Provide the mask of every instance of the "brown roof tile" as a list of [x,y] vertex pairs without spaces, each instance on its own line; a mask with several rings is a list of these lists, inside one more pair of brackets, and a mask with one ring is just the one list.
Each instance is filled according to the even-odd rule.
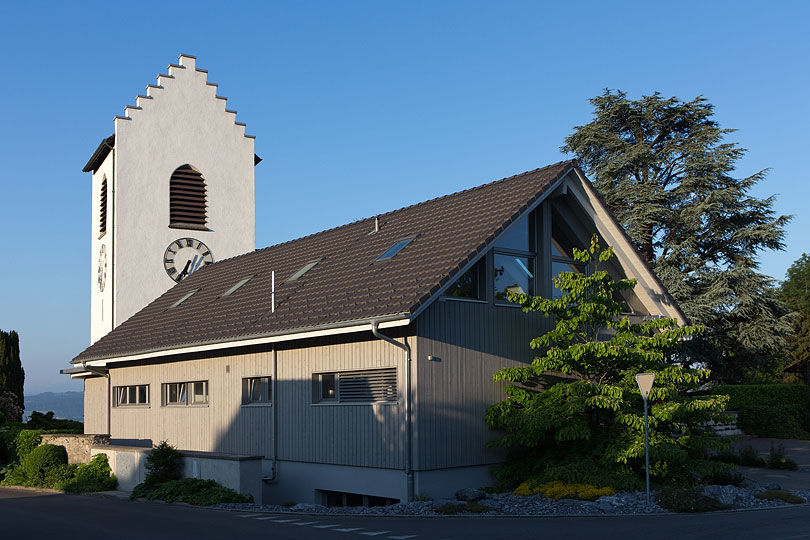
[[[410,314],[427,301],[469,261],[488,246],[501,231],[520,216],[576,163],[567,161],[380,215],[380,230],[373,235],[374,217],[205,266],[169,290],[76,357],[73,362],[117,357],[215,342],[229,342],[329,325],[349,324],[353,321],[398,314]],[[398,240],[414,234],[419,235],[393,258],[378,262],[374,261]],[[308,262],[320,258],[319,263],[296,281],[285,283],[286,279]],[[248,276],[254,277],[230,296],[219,297],[237,282]],[[271,314],[271,271],[276,275],[276,310]],[[175,308],[168,308],[184,295],[197,288],[196,293]]]

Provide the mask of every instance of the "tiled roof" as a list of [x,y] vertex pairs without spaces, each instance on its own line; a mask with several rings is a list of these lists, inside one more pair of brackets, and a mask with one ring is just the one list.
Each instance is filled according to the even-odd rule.
[[[375,218],[370,218],[205,266],[169,290],[76,357],[74,363],[96,359],[112,358],[206,343],[229,342],[329,325],[349,325],[354,321],[386,316],[412,314],[473,258],[491,244],[497,235],[521,215],[576,163],[567,161],[377,216],[381,229],[374,235]],[[419,235],[393,258],[378,262],[374,261],[398,240],[411,235]],[[286,279],[309,262],[317,259],[321,261],[299,279],[285,284]],[[277,279],[275,312],[271,313],[271,271]],[[253,275],[247,283],[229,296],[220,296],[240,280]],[[197,288],[196,293],[176,307],[169,308],[179,299]]]

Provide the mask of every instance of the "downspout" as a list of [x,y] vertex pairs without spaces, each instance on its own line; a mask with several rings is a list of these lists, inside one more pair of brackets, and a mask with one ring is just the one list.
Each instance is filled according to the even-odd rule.
[[405,354],[405,436],[404,463],[404,468],[406,476],[407,488],[407,496],[408,502],[412,502],[414,498],[414,480],[412,467],[411,446],[412,439],[411,430],[411,350],[406,338],[402,344],[388,336],[381,334],[378,329],[378,321],[372,321],[372,332],[374,336],[404,350]]
[[277,351],[275,345],[272,346],[272,362],[271,395],[272,417],[273,424],[272,433],[273,440],[272,444],[271,467],[271,472],[270,476],[262,476],[262,482],[275,482],[277,478],[278,444],[278,417],[277,374]]
[[104,376],[107,382],[106,387],[106,399],[107,403],[106,408],[106,434],[111,436],[111,418],[110,420],[111,412],[111,382],[109,373],[109,369],[104,370],[85,365],[87,363],[83,361],[81,365],[83,369],[95,374]]

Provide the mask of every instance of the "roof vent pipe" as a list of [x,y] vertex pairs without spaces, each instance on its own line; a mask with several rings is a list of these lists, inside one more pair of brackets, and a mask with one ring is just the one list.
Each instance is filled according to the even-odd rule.
[[275,271],[271,271],[271,312],[274,313],[275,311]]
[[373,232],[375,233],[379,232],[380,228],[379,219],[378,215],[376,218],[375,216],[375,227]]

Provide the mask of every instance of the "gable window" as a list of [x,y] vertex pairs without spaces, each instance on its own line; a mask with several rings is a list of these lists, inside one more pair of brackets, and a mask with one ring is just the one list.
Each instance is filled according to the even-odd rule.
[[206,230],[207,209],[206,192],[206,184],[202,174],[190,165],[186,164],[177,168],[170,177],[169,201],[170,205],[169,218],[169,226],[173,228],[182,228],[202,230]]
[[118,386],[113,387],[113,407],[145,405],[149,405],[149,385],[140,385]]
[[485,258],[482,258],[456,280],[445,292],[445,296],[449,298],[455,298],[477,300],[486,300],[486,269]]
[[563,292],[558,288],[554,282],[554,278],[558,277],[560,273],[564,272],[585,273],[585,264],[581,263],[573,258],[573,249],[575,246],[575,235],[565,223],[561,215],[556,211],[552,211],[552,230],[551,255],[552,299],[556,299],[563,297]]
[[415,239],[417,235],[413,235],[408,237],[400,239],[392,246],[376,259],[376,261],[381,261],[393,258],[399,252],[406,246]]
[[107,195],[107,180],[105,175],[102,180],[101,190],[100,194],[99,235],[99,239],[106,234],[107,214],[107,204],[108,200]]
[[163,401],[163,406],[198,405],[204,405],[208,403],[208,381],[193,381],[189,382],[163,383],[162,387]]
[[328,373],[313,373],[313,402],[318,403],[359,403],[396,402],[398,398],[397,383],[397,368],[384,368],[358,371],[347,371]]
[[499,303],[508,303],[508,293],[535,295],[536,227],[535,212],[531,212],[514,223],[510,229],[499,238],[494,247],[493,266],[493,276],[495,301]]
[[242,379],[242,404],[266,404],[271,403],[272,394],[271,381],[271,377],[266,376],[264,377],[251,377]]

